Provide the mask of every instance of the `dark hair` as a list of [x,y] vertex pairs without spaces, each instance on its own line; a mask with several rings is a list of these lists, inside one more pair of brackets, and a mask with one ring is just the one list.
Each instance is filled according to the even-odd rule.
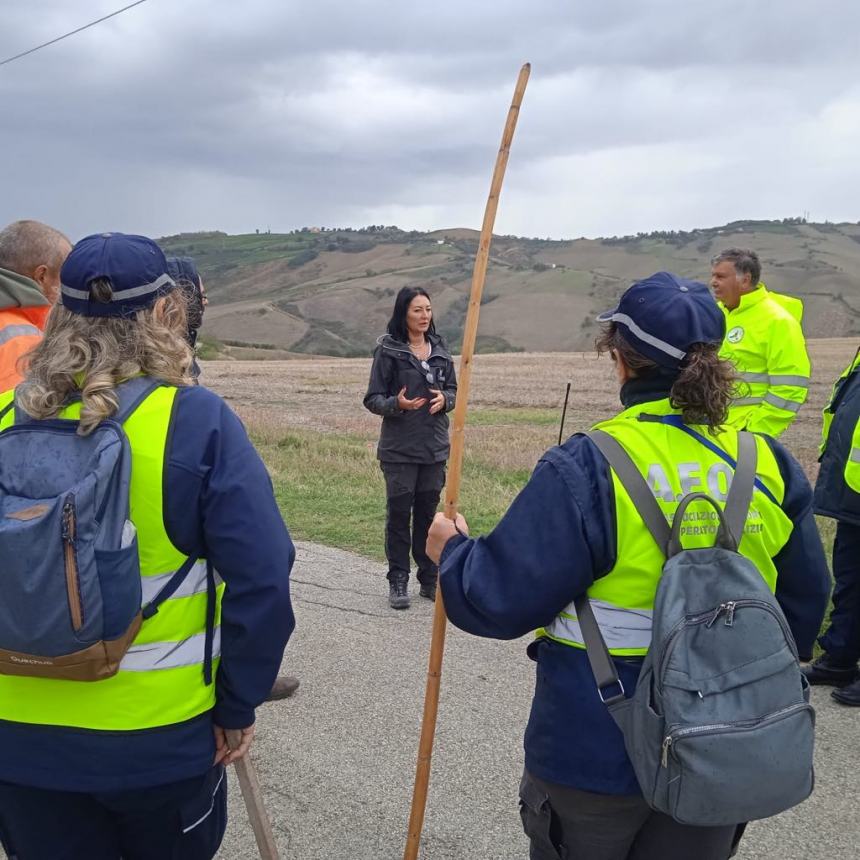
[[[429,294],[422,287],[414,286],[404,286],[397,294],[392,315],[387,326],[387,333],[397,340],[404,343],[408,343],[408,332],[406,322],[407,311],[413,299],[420,295],[430,300]],[[428,334],[436,334],[434,321],[431,316]]]
[[89,296],[89,300],[95,302],[106,304],[111,302],[113,295],[113,291],[111,283],[109,279],[105,277],[97,277],[88,282]]
[[[705,424],[712,432],[722,426],[725,422],[734,391],[736,377],[733,367],[730,363],[719,358],[719,344],[695,343],[688,348],[686,357],[672,382],[669,394],[670,403],[675,408],[680,409],[684,422],[690,424]],[[598,354],[606,352],[617,353],[635,377],[648,377],[659,373],[671,375],[671,370],[661,367],[635,350],[624,338],[617,326],[612,322],[598,337],[595,344]]]
[[198,331],[202,324],[204,309],[202,293],[200,285],[201,280],[195,261],[189,257],[166,257],[168,272],[184,295],[186,300],[188,326],[187,331],[187,339],[191,346],[195,345]]
[[715,266],[722,262],[727,261],[732,263],[738,276],[749,274],[751,278],[751,283],[753,287],[757,286],[761,277],[761,264],[758,255],[753,251],[748,249],[730,248],[721,252],[712,258],[711,265]]

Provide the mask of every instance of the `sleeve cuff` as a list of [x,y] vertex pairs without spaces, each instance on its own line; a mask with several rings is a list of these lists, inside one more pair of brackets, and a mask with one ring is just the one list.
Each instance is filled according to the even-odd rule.
[[439,566],[443,566],[448,555],[465,542],[470,539],[460,533],[451,537],[446,543],[441,554],[440,559]]
[[217,702],[212,712],[213,723],[218,726],[224,729],[244,729],[255,723],[255,710],[230,706],[222,702]]

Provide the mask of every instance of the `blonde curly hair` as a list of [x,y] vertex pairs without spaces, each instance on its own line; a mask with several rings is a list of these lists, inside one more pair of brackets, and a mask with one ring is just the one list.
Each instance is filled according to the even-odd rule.
[[[38,419],[53,418],[67,405],[72,395],[80,393],[82,404],[78,433],[86,436],[103,420],[114,414],[119,406],[114,388],[122,381],[143,374],[179,386],[194,383],[188,373],[192,362],[192,351],[184,337],[186,326],[185,300],[180,290],[175,289],[156,301],[152,306],[127,317],[92,317],[75,314],[61,305],[55,306],[49,316],[42,341],[27,356],[27,375],[16,396],[17,403],[31,416]],[[90,287],[96,299],[103,286],[94,280]]]

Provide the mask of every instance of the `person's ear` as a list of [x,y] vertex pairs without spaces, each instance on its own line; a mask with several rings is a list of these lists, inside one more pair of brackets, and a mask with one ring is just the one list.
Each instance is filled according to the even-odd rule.
[[166,300],[166,296],[160,296],[153,305],[153,318],[157,323],[164,324],[166,323],[166,311],[165,313]]
[[41,264],[34,269],[31,278],[44,290],[45,285],[50,279],[50,268],[45,264]]
[[634,376],[633,372],[625,362],[621,354],[616,352],[615,365],[616,372],[619,384],[623,385],[625,383]]
[[60,286],[59,272],[51,269],[47,264],[41,264],[33,270],[30,276],[36,283],[44,297],[52,304],[56,302],[59,296]]

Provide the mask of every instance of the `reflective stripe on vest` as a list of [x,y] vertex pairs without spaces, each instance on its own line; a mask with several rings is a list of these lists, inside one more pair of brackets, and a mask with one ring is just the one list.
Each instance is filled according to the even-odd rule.
[[764,396],[763,401],[778,408],[786,410],[794,413],[798,412],[802,404],[803,403],[786,398],[779,397],[769,392]]
[[[612,470],[615,507],[616,539],[616,562],[611,572],[594,582],[586,593],[610,652],[617,656],[643,656],[650,646],[653,606],[665,559],[622,485]],[[658,422],[637,420],[640,414],[663,415],[677,414],[667,399],[629,408],[613,419],[596,426],[614,437],[624,447],[651,488],[663,513],[671,520],[682,497],[700,489],[724,503],[734,472],[718,455],[682,431]],[[766,440],[757,436],[758,477],[776,502],[759,489],[755,490],[740,547],[741,553],[755,563],[771,590],[775,590],[777,574],[773,559],[788,541],[793,525],[780,506],[785,491],[779,466]],[[681,527],[681,539],[686,548],[713,546],[717,526],[716,513],[710,508],[695,502],[687,512]],[[585,648],[573,602],[547,626],[536,633],[572,647]],[[726,428],[718,435],[710,435],[704,427],[693,428],[734,458],[737,453],[737,434]]]
[[34,336],[41,337],[42,333],[37,327],[29,324],[15,324],[8,325],[0,329],[0,346],[17,337],[30,337]]
[[[171,599],[189,596],[206,592],[206,564],[205,560],[198,560],[191,569],[183,582],[174,593]],[[168,582],[173,575],[174,571],[170,571],[166,573],[142,577],[142,604],[144,605],[153,599]],[[215,571],[216,586],[223,581]]]
[[741,380],[748,383],[764,383],[770,385],[789,385],[804,388],[808,388],[810,383],[809,377],[790,375],[772,375],[765,373],[760,373],[740,372],[738,375]]
[[860,421],[854,428],[851,443],[851,447],[846,460],[843,472],[843,476],[847,487],[855,493],[860,493]]
[[[616,651],[633,649],[644,653],[650,645],[652,628],[653,610],[627,609],[602,601],[593,599],[589,601],[608,648]],[[579,624],[575,614],[575,607],[572,602],[564,612],[560,613],[549,627],[544,628],[546,635],[558,641],[584,648],[585,644]]]
[[[120,666],[120,670],[138,672],[167,669],[202,664],[204,659],[205,631],[177,642],[159,642],[132,645],[122,660]],[[213,655],[220,655],[220,628],[215,631],[213,642]]]
[[[143,623],[116,676],[92,683],[60,681],[51,679],[0,676],[0,719],[35,724],[72,726],[92,730],[135,731],[183,722],[211,709],[215,701],[215,685],[204,685],[203,669],[207,596],[205,560],[198,561],[176,593],[162,603],[155,615]],[[170,540],[164,525],[163,493],[166,448],[177,389],[166,385],[153,391],[123,425],[133,454],[130,493],[130,517],[137,530],[143,599],[153,596],[187,558]],[[220,601],[226,586],[216,577],[216,626],[213,639],[213,671],[217,671],[220,648]],[[65,409],[61,417],[72,418],[79,416],[80,403]]]

